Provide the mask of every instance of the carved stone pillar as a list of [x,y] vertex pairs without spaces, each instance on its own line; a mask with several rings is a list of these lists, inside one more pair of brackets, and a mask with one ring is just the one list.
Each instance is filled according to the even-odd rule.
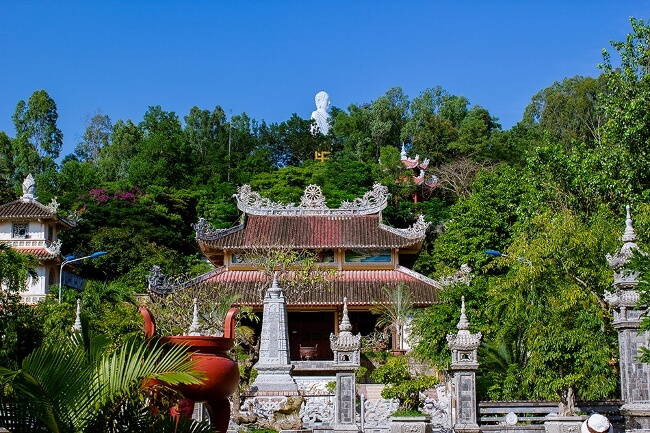
[[448,345],[452,353],[451,371],[453,375],[453,382],[455,397],[455,416],[453,428],[455,432],[463,432],[472,433],[480,431],[477,421],[477,409],[476,380],[475,373],[479,365],[477,353],[482,337],[482,333],[471,334],[469,330],[469,322],[466,317],[464,297],[462,299],[461,315],[457,327],[459,331],[457,334],[447,334]]
[[620,409],[625,418],[626,432],[650,432],[650,369],[648,365],[637,360],[640,346],[648,347],[649,335],[648,331],[640,332],[640,324],[642,316],[647,310],[636,307],[640,296],[637,289],[638,281],[638,272],[632,270],[627,267],[629,260],[638,248],[630,214],[630,209],[628,205],[626,219],[626,228],[622,238],[624,246],[614,255],[607,255],[608,262],[614,273],[613,292],[605,291],[605,299],[612,308],[614,316],[613,325],[618,332],[621,393],[624,404]]
[[356,376],[354,370],[360,366],[361,334],[352,335],[352,326],[349,320],[347,306],[347,298],[344,298],[343,316],[339,326],[339,335],[331,334],[330,338],[331,348],[334,354],[333,367],[338,370],[336,376],[335,417],[333,431],[359,432],[355,417],[356,413]]
[[267,291],[264,300],[259,359],[254,368],[258,371],[258,375],[251,387],[251,392],[257,395],[280,395],[285,396],[297,394],[297,385],[290,373],[292,368],[289,351],[289,339],[285,296],[282,289],[278,286],[277,277],[274,277],[272,285]]

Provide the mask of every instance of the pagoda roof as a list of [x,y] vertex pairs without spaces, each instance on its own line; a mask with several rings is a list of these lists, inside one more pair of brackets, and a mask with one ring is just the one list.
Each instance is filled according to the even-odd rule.
[[[371,270],[347,270],[337,271],[332,275],[325,275],[326,283],[315,283],[312,289],[299,292],[287,291],[287,307],[311,307],[340,306],[346,296],[350,307],[367,307],[390,301],[384,292],[383,287],[394,287],[401,283],[405,284],[411,292],[411,299],[415,306],[427,306],[438,302],[437,295],[440,286],[437,282],[407,268],[399,266],[395,269]],[[236,304],[256,307],[261,307],[263,303],[262,295],[271,284],[269,276],[263,272],[256,270],[230,270],[222,267],[214,270],[201,279],[202,282],[221,286],[224,295],[238,294],[240,297]],[[151,291],[156,292],[156,288],[149,287]],[[281,288],[284,283],[280,282]]]
[[360,198],[342,204],[340,208],[327,208],[319,186],[313,185],[308,186],[299,205],[284,205],[264,199],[244,185],[235,196],[239,207],[244,213],[243,224],[227,229],[214,229],[203,219],[194,225],[198,244],[206,255],[217,250],[239,250],[265,248],[325,249],[338,248],[362,248],[366,249],[411,248],[421,246],[429,225],[421,215],[410,228],[402,229],[390,227],[381,223],[381,211],[386,205],[388,196],[387,189],[376,183],[373,189]]
[[23,254],[30,254],[35,256],[40,261],[44,261],[58,259],[60,256],[59,252],[53,253],[45,248],[15,248],[15,250]]
[[54,220],[65,228],[71,228],[75,226],[73,222],[58,215],[57,209],[58,205],[54,200],[51,205],[45,205],[32,198],[23,198],[1,205],[0,206],[0,220],[31,220],[35,219]]
[[336,216],[247,216],[244,223],[231,229],[218,229],[202,228],[201,223],[197,224],[197,240],[202,250],[233,250],[286,247],[300,249],[366,248],[371,249],[406,248],[420,245],[424,239],[428,225],[422,217],[409,229],[396,229],[382,224],[379,214],[374,215]]

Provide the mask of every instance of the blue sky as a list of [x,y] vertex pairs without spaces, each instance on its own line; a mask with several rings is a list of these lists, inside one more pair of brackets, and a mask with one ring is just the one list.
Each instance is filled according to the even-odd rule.
[[450,93],[467,97],[471,104],[483,105],[507,129],[520,120],[525,107],[536,92],[563,78],[578,75],[597,75],[603,47],[611,50],[610,40],[622,40],[630,30],[629,17],[650,19],[650,1],[609,0],[573,1],[290,1],[34,1],[2,0],[0,4],[0,131],[16,136],[11,117],[19,100],[27,100],[34,91],[44,88],[58,105],[59,127],[65,135],[62,156],[72,152],[84,130],[84,119],[98,110],[116,119],[140,121],[149,106],[159,105],[183,118],[193,106],[209,110],[220,104],[228,115],[246,112],[250,117],[270,123],[287,120],[294,112],[306,119],[315,108],[313,97],[319,90],[328,91],[333,105],[345,109],[351,104],[370,102],[398,85],[411,99],[427,88],[439,85]]

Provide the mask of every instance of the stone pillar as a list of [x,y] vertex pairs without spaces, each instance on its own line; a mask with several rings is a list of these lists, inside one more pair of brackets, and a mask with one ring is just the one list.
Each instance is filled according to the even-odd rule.
[[627,267],[629,260],[638,248],[630,214],[630,209],[628,205],[626,215],[626,228],[622,238],[624,246],[614,255],[607,255],[607,260],[614,273],[613,292],[605,291],[605,299],[612,308],[614,316],[613,325],[618,332],[619,350],[619,363],[622,399],[625,403],[620,409],[625,418],[626,433],[637,432],[650,432],[650,369],[648,365],[637,360],[640,346],[648,347],[649,335],[648,331],[640,332],[640,324],[642,316],[647,310],[637,308],[639,294],[637,289],[638,281],[638,272],[632,270]]
[[451,371],[453,376],[453,382],[455,397],[455,416],[453,428],[455,432],[462,432],[472,433],[480,431],[477,421],[478,406],[477,402],[475,373],[479,365],[477,357],[477,351],[482,337],[482,333],[471,334],[469,330],[469,322],[466,317],[464,297],[462,299],[461,316],[456,328],[460,331],[456,334],[447,334],[448,345],[452,353]]
[[289,338],[287,322],[286,300],[283,291],[278,285],[277,276],[275,276],[271,287],[267,290],[264,300],[259,359],[254,368],[258,371],[258,375],[251,387],[251,393],[258,395],[280,395],[284,396],[297,395],[298,391],[296,383],[290,373],[292,368],[289,351]]
[[331,334],[330,338],[331,348],[334,354],[334,368],[338,370],[336,376],[335,416],[333,428],[334,431],[355,432],[359,431],[356,421],[356,376],[354,370],[360,366],[361,334],[352,335],[352,326],[349,320],[347,306],[347,298],[344,298],[343,316],[339,326],[339,335]]

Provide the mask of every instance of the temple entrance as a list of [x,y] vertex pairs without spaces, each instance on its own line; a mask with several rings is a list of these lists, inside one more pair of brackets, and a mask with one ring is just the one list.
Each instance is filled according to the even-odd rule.
[[[330,334],[334,332],[335,319],[334,312],[313,312],[288,312],[288,318],[290,353],[291,360],[301,360],[300,348],[303,348],[303,355],[308,354],[307,357],[313,360],[329,360],[333,359],[333,352],[331,351],[329,338]],[[314,350],[305,350],[304,348],[314,348]]]

